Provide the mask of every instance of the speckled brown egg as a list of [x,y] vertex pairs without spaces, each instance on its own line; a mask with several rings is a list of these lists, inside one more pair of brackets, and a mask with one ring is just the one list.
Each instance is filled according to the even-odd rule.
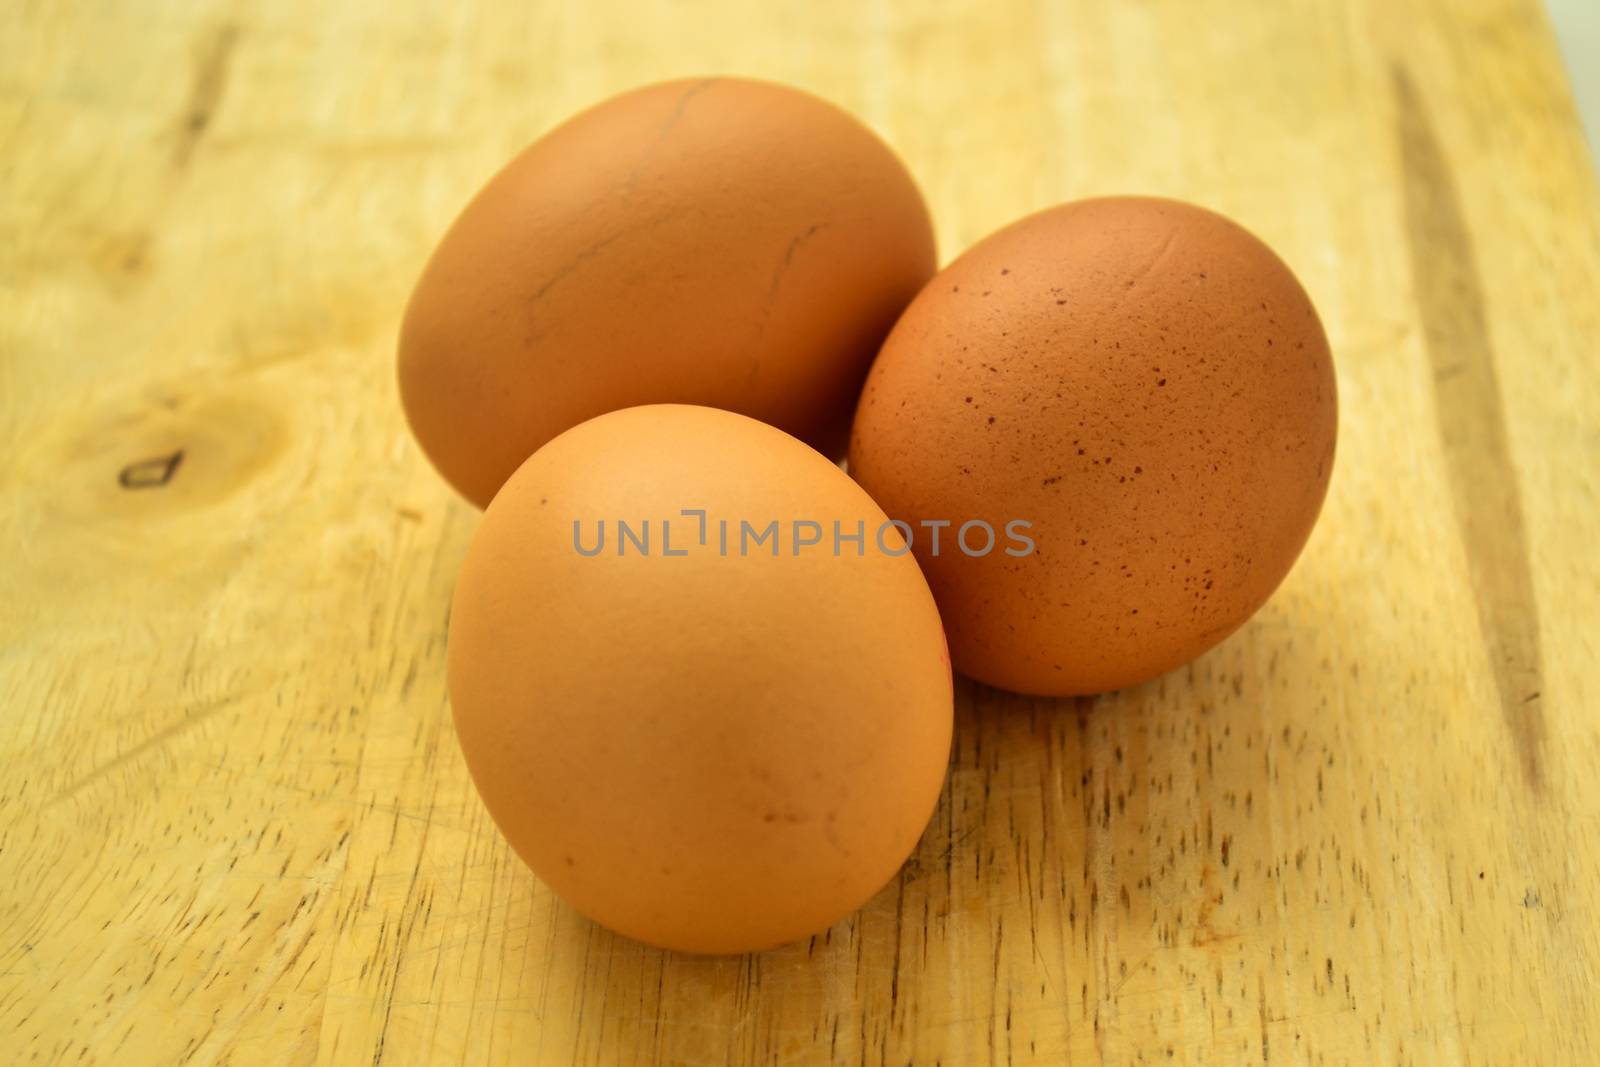
[[398,348],[402,402],[418,442],[449,483],[482,507],[523,460],[561,431],[606,411],[647,403],[682,402],[725,408],[771,423],[835,457],[843,454],[850,419],[868,364],[899,313],[935,270],[934,245],[928,214],[909,173],[889,148],[857,120],[829,103],[793,88],[737,78],[711,78],[658,84],[618,96],[576,116],[535,142],[488,183],[451,227],[424,270],[405,315]]
[[[1151,198],[1109,198],[1070,203],[1024,219],[981,241],[932,280],[897,323],[869,376],[853,427],[851,472],[888,513],[919,530],[914,546],[941,609],[956,668],[979,680],[1012,690],[1045,695],[1087,694],[1132,685],[1179,666],[1221,641],[1249,618],[1283,580],[1309,536],[1329,483],[1336,435],[1336,388],[1328,343],[1311,301],[1288,267],[1261,241],[1228,219],[1189,204]],[[927,523],[974,521],[999,529],[1019,520],[1034,550],[1007,538],[1006,549],[968,556],[948,536],[934,555]]]

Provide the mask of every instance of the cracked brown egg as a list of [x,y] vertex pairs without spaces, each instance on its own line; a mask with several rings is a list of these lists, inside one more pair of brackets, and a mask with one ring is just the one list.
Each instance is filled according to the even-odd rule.
[[592,416],[633,405],[677,401],[733,410],[775,425],[835,457],[843,454],[851,414],[867,367],[894,320],[935,269],[934,244],[928,213],[909,173],[889,148],[848,113],[802,91],[752,80],[713,78],[656,84],[605,101],[552,130],[514,159],[465,208],[430,259],[407,308],[399,343],[399,378],[403,405],[418,442],[448,482],[481,507],[520,463],[556,434]]
[[[977,244],[933,279],[896,324],[869,376],[853,426],[850,471],[889,514],[923,533],[913,542],[943,616],[957,670],[999,687],[1041,695],[1088,694],[1142,682],[1189,661],[1241,627],[1283,580],[1308,538],[1329,484],[1336,433],[1336,390],[1328,342],[1308,296],[1286,265],[1256,237],[1220,215],[1184,203],[1150,198],[1106,198],[1066,204],[1019,221]],[[1023,521],[1033,550],[1013,539],[1005,550],[970,557],[951,536],[970,521],[999,530]],[[930,532],[945,532],[936,554]]]
[[896,539],[881,509],[834,463],[787,434],[743,416],[702,407],[652,404],[602,415],[558,436],[523,463],[488,508],[462,565],[449,623],[449,691],[462,751],[486,805],[510,843],[546,884],[580,911],[614,930],[662,947],[728,954],[766,948],[819,932],[862,905],[892,879],[924,831],[945,780],[954,717],[951,674],[936,606],[915,560]]

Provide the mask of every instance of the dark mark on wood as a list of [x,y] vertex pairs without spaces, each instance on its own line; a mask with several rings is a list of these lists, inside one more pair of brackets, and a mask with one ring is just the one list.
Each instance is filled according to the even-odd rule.
[[224,24],[201,41],[198,46],[193,79],[189,96],[182,113],[173,152],[173,165],[178,168],[186,166],[199,142],[209,130],[226,88],[230,65],[239,34],[238,27]]
[[183,460],[186,451],[181,448],[169,455],[141,460],[127,465],[118,473],[118,483],[123,489],[138,490],[164,487],[171,481]]
[[1258,993],[1258,1013],[1260,1032],[1261,1059],[1263,1064],[1270,1063],[1270,1046],[1268,1030],[1269,1018],[1265,993],[1264,978],[1259,973],[1257,977]]

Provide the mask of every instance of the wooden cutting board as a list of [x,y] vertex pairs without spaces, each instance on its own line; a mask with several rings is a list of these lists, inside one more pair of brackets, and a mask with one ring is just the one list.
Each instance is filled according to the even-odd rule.
[[[1458,3],[855,3],[650,5],[199,1],[166,5],[13,4],[0,53],[0,1032],[15,1063],[1127,1063],[1576,1064],[1600,1059],[1600,374],[1600,200],[1547,23],[1535,0]],[[446,603],[477,514],[447,491],[408,438],[394,396],[392,350],[399,311],[426,253],[465,198],[514,150],[575,109],[632,84],[696,72],[754,73],[808,87],[856,111],[900,149],[930,198],[946,259],[1011,218],[1067,198],[1122,191],[1180,196],[1236,216],[1291,262],[1322,312],[1337,358],[1343,412],[1338,465],[1321,523],[1287,584],[1244,630],[1183,671],[1097,700],[1036,701],[962,684],[949,788],[904,873],[858,914],[810,942],[744,959],[667,955],[608,934],[551,897],[499,839],[468,780],[452,733],[443,675]]]

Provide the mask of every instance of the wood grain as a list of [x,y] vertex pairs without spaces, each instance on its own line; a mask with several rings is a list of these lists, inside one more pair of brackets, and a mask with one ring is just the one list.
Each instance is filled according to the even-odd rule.
[[[0,1032],[13,1063],[1058,1063],[1577,1064],[1600,1059],[1600,568],[1600,378],[1600,203],[1556,51],[1535,0],[1293,4],[904,2],[698,5],[195,2],[152,5],[12,3],[0,48],[0,813]],[[928,193],[947,258],[1005,221],[1063,199],[1117,191],[1179,195],[1227,212],[1260,233],[1296,268],[1323,314],[1336,353],[1343,411],[1338,466],[1321,524],[1286,586],[1245,630],[1183,671],[1095,701],[1035,701],[963,685],[949,787],[903,874],[857,915],[807,943],[747,958],[703,959],[654,952],[596,928],[549,895],[500,841],[467,780],[442,688],[446,603],[475,515],[434,477],[404,431],[391,378],[397,314],[426,253],[460,204],[511,151],[580,106],[628,85],[696,72],[756,73],[809,87],[860,113],[900,149]]]

